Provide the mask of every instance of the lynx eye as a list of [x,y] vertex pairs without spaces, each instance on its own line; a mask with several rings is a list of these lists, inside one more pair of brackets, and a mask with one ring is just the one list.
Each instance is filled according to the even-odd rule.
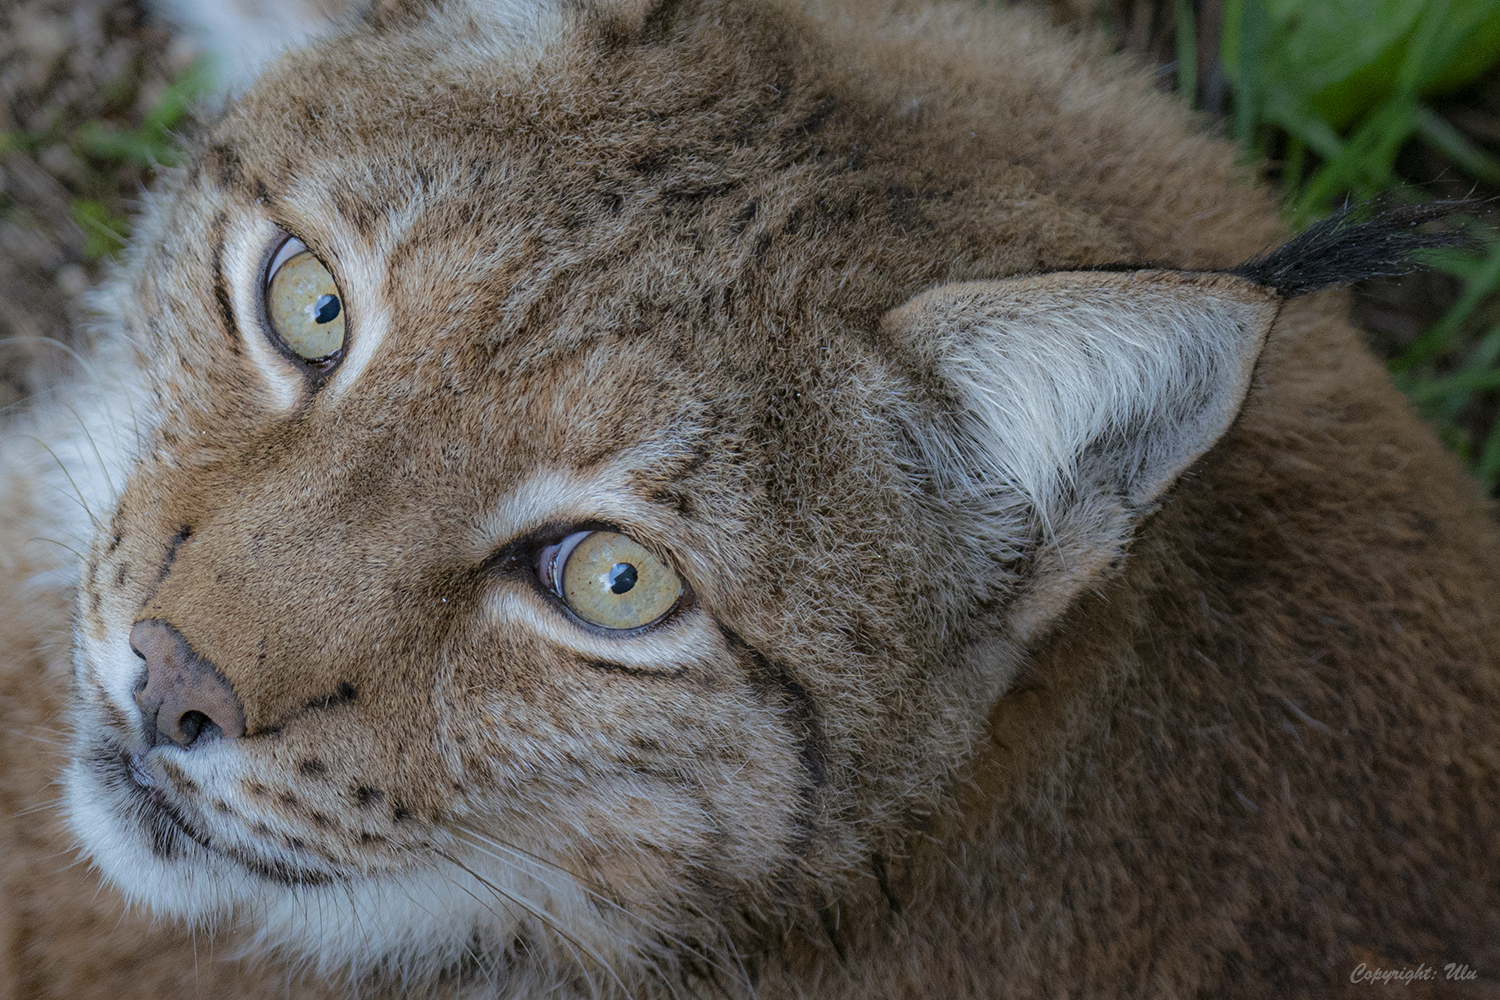
[[331,273],[299,240],[289,237],[276,254],[268,267],[265,292],[266,318],[272,332],[291,353],[317,367],[330,367],[342,350],[345,336],[345,320],[341,294]]
[[675,606],[683,591],[682,581],[670,567],[633,540],[619,533],[602,530],[575,532],[555,544],[544,547],[539,555],[538,574],[542,583],[560,597],[576,615],[587,622],[608,629],[625,630],[649,625],[661,619]]

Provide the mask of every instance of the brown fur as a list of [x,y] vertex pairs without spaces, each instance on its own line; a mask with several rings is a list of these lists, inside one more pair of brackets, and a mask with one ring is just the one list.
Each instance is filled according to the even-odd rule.
[[[1135,527],[1127,556],[1097,545],[1085,573],[1057,575],[1043,534],[1001,567],[940,495],[928,496],[908,428],[936,426],[951,400],[924,330],[881,318],[935,285],[1129,262],[1198,270],[1231,267],[1279,238],[1273,205],[1232,167],[1232,153],[1134,72],[1015,13],[819,5],[806,17],[766,5],[680,1],[644,9],[566,8],[567,32],[532,61],[468,58],[486,30],[452,5],[383,5],[369,29],[284,59],[210,130],[193,164],[165,182],[112,296],[119,318],[98,362],[135,380],[143,447],[118,498],[102,511],[76,585],[55,553],[26,541],[49,530],[44,462],[10,446],[0,527],[4,981],[16,997],[277,996],[420,991],[465,996],[520,989],[777,996],[1312,995],[1348,989],[1354,967],[1465,963],[1486,978],[1430,991],[1500,989],[1500,687],[1495,530],[1485,506],[1358,343],[1334,294],[1282,309],[1236,425]],[[616,906],[602,917],[650,961],[618,969],[532,915],[514,941],[477,938],[432,970],[405,952],[326,970],[256,941],[244,918],[194,932],[132,908],[69,855],[74,839],[49,803],[66,756],[108,755],[134,723],[104,699],[99,650],[143,618],[169,621],[228,678],[246,709],[230,805],[165,754],[158,774],[188,818],[260,879],[313,882],[442,865],[480,830],[550,859]],[[561,524],[609,520],[671,559],[690,589],[695,658],[655,673],[591,658],[492,608],[499,505],[544,469],[591,484],[562,506]],[[378,299],[390,312],[386,339],[347,392],[337,371],[282,407],[222,274],[238,237],[266,217],[306,241],[339,275],[354,327]],[[1044,605],[1024,643],[1012,617],[1030,594]],[[993,705],[988,659],[1020,670]],[[36,418],[51,441],[72,433],[61,411]],[[385,291],[360,276],[360,254],[381,260]],[[185,837],[169,835],[162,857],[196,857]],[[64,638],[75,592],[76,676]]]

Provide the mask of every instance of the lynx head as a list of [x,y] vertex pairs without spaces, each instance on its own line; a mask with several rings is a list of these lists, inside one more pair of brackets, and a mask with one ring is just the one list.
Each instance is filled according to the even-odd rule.
[[1062,610],[1117,563],[1138,523],[1234,420],[1280,298],[1248,277],[1153,270],[1037,272],[1113,252],[1018,171],[996,173],[978,124],[871,81],[873,56],[826,49],[828,27],[771,6],[690,0],[642,10],[570,2],[389,3],[279,60],[208,129],[193,159],[154,199],[112,299],[144,387],[136,463],[87,558],[77,630],[76,752],[67,779],[70,819],[88,854],[124,895],[161,913],[239,926],[326,969],[434,974],[478,959],[522,984],[605,969],[625,982],[819,908],[945,803],[991,707]]

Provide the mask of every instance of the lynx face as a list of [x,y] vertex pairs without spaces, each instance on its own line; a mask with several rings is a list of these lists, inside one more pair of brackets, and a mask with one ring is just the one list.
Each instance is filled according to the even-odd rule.
[[920,180],[941,128],[833,73],[812,25],[752,7],[682,4],[646,17],[584,8],[454,4],[397,11],[282,61],[227,113],[154,206],[115,297],[150,397],[135,467],[91,548],[80,601],[70,818],[86,848],[115,886],[152,909],[210,922],[232,918],[327,967],[441,971],[477,954],[629,971],[692,957],[697,944],[821,906],[941,802],[1032,638],[1119,555],[1135,523],[1233,418],[1278,300],[1244,279],[1147,271],[997,280],[1078,245],[1018,177]]

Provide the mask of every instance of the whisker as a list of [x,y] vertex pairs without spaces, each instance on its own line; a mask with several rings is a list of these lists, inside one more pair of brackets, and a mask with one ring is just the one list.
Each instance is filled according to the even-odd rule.
[[[420,901],[411,893],[403,882],[399,879],[393,881],[389,884],[402,894],[415,907],[437,920],[438,915]],[[466,941],[463,947],[464,952],[474,959],[477,966],[484,966],[484,957],[473,948]],[[458,885],[450,876],[442,875],[448,882],[454,885]],[[352,907],[353,903],[351,888],[350,893]]]
[[[446,852],[439,849],[439,855],[493,891],[516,903],[548,926],[556,933],[585,952],[605,969],[627,998],[633,995],[613,966],[594,948],[563,927],[560,921],[550,913],[520,896],[498,886]],[[586,976],[588,970],[581,965]]]
[[77,852],[75,847],[70,846],[61,850],[43,856],[41,860],[51,860],[71,853],[76,855],[73,861],[59,868],[53,869],[52,874],[59,874],[88,861],[86,857]]
[[22,545],[27,545],[37,542],[42,542],[52,544],[64,549],[81,561],[84,561],[85,557],[76,549],[56,539],[39,536],[34,536],[25,540]]
[[[120,928],[124,923],[126,919],[134,908],[132,905],[128,903],[120,907],[120,912],[116,922],[111,932],[113,934],[118,933]],[[99,894],[102,892],[103,884],[101,880],[96,890],[93,902],[97,902]]]
[[98,519],[90,508],[83,493],[77,484],[67,466],[47,443],[34,435],[19,435],[19,437],[33,440],[46,451],[52,458],[76,493],[78,502],[93,524],[96,530],[102,530],[102,526]]
[[96,460],[109,488],[111,496],[115,495],[115,488],[110,471],[98,447],[90,428],[75,408],[70,404],[63,404],[68,411],[73,414],[90,446],[94,453]]
[[[80,383],[81,382],[63,380],[56,384],[46,385],[36,389],[17,400],[0,408],[0,415],[22,411],[36,403],[53,397],[67,395],[80,385],[91,385],[102,388],[103,382],[96,380]],[[117,377],[113,381],[124,387],[125,382]]]
[[0,416],[22,411],[35,401],[44,398],[49,395],[61,393],[66,388],[63,386],[52,386],[35,391],[22,397],[15,401],[0,408]]
[[[709,953],[674,934],[667,926],[635,912],[591,888],[578,876],[562,866],[517,847],[495,840],[469,827],[458,825],[457,830],[518,858],[568,877],[576,887],[592,898],[639,924],[679,951],[702,961],[711,967],[730,975],[734,974],[735,970],[720,963]],[[506,860],[477,844],[467,843],[470,847],[502,862]],[[740,975],[744,978],[744,970],[740,968]]]
[[66,740],[67,735],[64,731],[40,729],[40,732],[15,729],[8,729],[7,734],[24,738],[62,749],[66,749],[71,745]]
[[92,367],[84,357],[75,349],[59,339],[49,336],[37,334],[22,334],[0,339],[0,346],[8,346],[21,343],[36,343],[56,347],[70,356],[78,363],[91,378],[95,378]]
[[[53,337],[41,335],[17,335],[0,339],[0,347],[25,343],[43,344],[54,347],[70,356],[83,371],[85,378],[83,383],[103,387],[106,383],[89,359],[69,345]],[[46,383],[24,397],[0,409],[0,414],[15,410],[20,410],[34,402],[56,394],[68,392],[81,383],[77,378],[44,379]],[[140,347],[133,339],[116,329],[110,333],[113,338]],[[112,380],[124,387],[124,383],[117,373],[112,373]]]
[[595,900],[647,926],[650,930],[665,934],[665,928],[651,923],[647,917],[634,913],[620,904],[586,885],[578,875],[561,866],[518,848],[492,839],[466,826],[456,826],[458,832],[475,838],[483,843],[477,844],[460,839],[460,842],[498,861],[509,864],[509,860],[489,850],[483,845],[487,844],[520,860],[567,877],[574,886]]
[[58,797],[44,802],[18,811],[10,815],[9,819],[17,819],[36,814],[52,810],[61,805],[65,800],[63,796]]
[[[455,861],[454,863],[474,877],[487,885],[496,893],[500,903],[519,921],[520,916],[508,905],[517,898],[486,881],[471,870]],[[484,900],[467,887],[452,877],[446,877],[448,882],[467,894],[499,920],[500,915]],[[584,972],[585,977],[590,979],[591,990],[597,995],[597,990],[588,974],[580,952],[565,937],[562,942],[572,955],[575,962]],[[531,945],[526,950],[531,951]]]

